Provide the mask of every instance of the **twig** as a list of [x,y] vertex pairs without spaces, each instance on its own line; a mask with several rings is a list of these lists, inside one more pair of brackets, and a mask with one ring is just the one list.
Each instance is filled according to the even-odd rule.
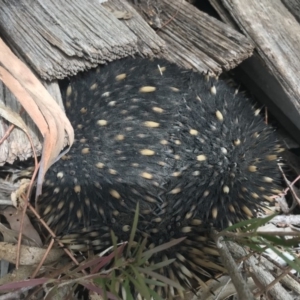
[[35,278],[42,266],[54,243],[54,239],[51,239],[50,243],[47,249],[47,250],[44,255],[37,267],[31,276],[31,278]]
[[[274,276],[267,271],[263,268],[258,260],[253,256],[252,255],[249,259],[244,262],[246,266],[250,269],[251,269],[251,273],[255,274],[255,278],[258,279],[261,285],[266,286],[273,282],[275,280]],[[270,289],[269,294],[274,298],[272,299],[289,300],[293,300],[293,299],[281,285],[282,284],[277,283]],[[228,249],[235,259],[240,259],[247,255],[248,254],[246,250],[240,246],[235,243],[229,242],[227,245]],[[240,298],[243,299],[249,299],[247,298]]]
[[10,134],[15,127],[16,126],[12,124],[11,126],[10,124],[10,126],[3,136],[0,141],[0,145],[5,141],[3,140],[7,140],[6,139]]
[[253,237],[261,235],[259,234],[274,236],[281,236],[285,237],[288,236],[299,237],[300,235],[299,231],[297,232],[291,232],[275,231],[266,231],[260,232],[262,231],[252,232],[244,232],[246,233],[236,232],[222,231],[222,232],[217,234],[217,236],[229,237],[232,238],[239,239],[245,237]]
[[[291,267],[287,267],[278,277],[264,288],[265,292],[268,292],[274,285],[285,277],[292,269]],[[259,291],[255,293],[255,296],[258,297],[261,293],[263,291]]]
[[216,234],[214,238],[220,254],[220,256],[224,265],[227,270],[236,289],[239,299],[255,300],[254,296],[249,289],[247,284],[243,278],[225,243],[224,241],[221,241],[222,237],[218,237]]
[[[36,211],[33,206],[29,203],[28,202],[28,206],[30,209],[34,214],[40,221],[42,225],[46,228],[54,240],[56,237],[56,235],[54,233],[43,220]],[[79,265],[79,263],[69,250],[70,249],[65,248],[63,244],[58,240],[59,241],[57,241],[60,246],[63,247],[64,250],[76,265]],[[87,273],[83,270],[82,272],[86,275]]]

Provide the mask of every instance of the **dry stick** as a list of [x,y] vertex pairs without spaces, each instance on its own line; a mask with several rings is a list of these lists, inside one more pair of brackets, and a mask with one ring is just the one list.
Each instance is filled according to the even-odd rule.
[[[281,273],[278,277],[265,287],[264,288],[265,293],[266,293],[277,283],[289,273],[292,269],[292,267],[289,267]],[[259,291],[255,293],[256,298],[257,297],[261,294],[262,294],[262,292],[264,291],[260,290]]]
[[[292,187],[300,178],[300,174],[297,178],[296,176],[296,180],[295,178],[294,181],[291,183],[290,184]],[[285,189],[284,192],[286,194],[290,188],[291,187],[289,187]],[[284,175],[284,173],[281,167],[280,168],[280,164],[279,167],[283,175]],[[287,182],[288,182],[287,178],[284,176]]]
[[[30,143],[32,149],[34,160],[34,166],[35,166],[33,174],[32,174],[28,189],[27,188],[27,193],[25,203],[25,205],[23,209],[21,218],[19,235],[18,240],[18,245],[16,263],[16,269],[20,268],[19,267],[20,260],[21,246],[23,230],[24,219],[27,209],[29,201],[29,200],[33,186],[34,181],[37,173],[39,169],[39,165],[36,154],[32,139],[31,138],[29,134],[25,131],[24,131]],[[22,112],[21,110],[20,115]]]
[[[25,205],[22,214],[20,222],[20,229],[18,239],[18,245],[16,261],[16,269],[18,269],[19,265],[20,257],[20,253],[22,237],[24,218],[27,208],[29,207],[34,214],[35,214],[52,236],[53,238],[57,237],[55,235],[41,218],[36,212],[29,202],[29,200],[36,175],[39,169],[39,164],[37,160],[37,157],[33,143],[33,142],[29,134],[25,131],[24,132],[28,138],[31,145],[34,157],[35,165],[35,169],[33,174],[28,188],[26,197],[25,201]],[[15,125],[11,125],[2,139],[1,138],[0,145],[3,141],[5,136],[6,139],[14,128],[16,126]],[[79,265],[78,261],[73,256],[70,251],[64,248],[65,253],[66,252],[76,265]],[[39,265],[40,265],[44,262],[45,258],[45,256],[44,256]],[[33,274],[33,275],[37,275],[34,273],[38,272],[38,268]],[[22,114],[24,110],[22,109],[19,114]],[[63,247],[63,244],[59,242],[59,245]],[[86,274],[86,273],[83,269],[83,273]],[[47,249],[50,251],[51,247]],[[50,244],[53,245],[54,242]]]
[[176,12],[175,12],[173,16],[163,24],[162,24],[161,28],[157,29],[156,31],[157,35],[158,33],[161,29],[165,27],[172,21],[173,21],[179,12],[179,7]]
[[4,141],[8,136],[9,136],[13,129],[14,129],[15,125],[10,125],[10,126],[7,130],[3,137],[2,137],[0,141],[0,146]]
[[[35,167],[35,169],[30,182],[27,192],[26,199],[24,199],[25,201],[25,205],[23,209],[21,218],[20,222],[20,226],[18,239],[17,250],[16,265],[16,269],[18,269],[19,265],[21,248],[21,244],[23,231],[24,218],[26,213],[29,201],[29,199],[33,185],[35,178],[39,168],[38,167],[38,163]],[[32,151],[34,151],[35,161],[36,159],[35,163],[37,163],[35,150]],[[31,139],[30,140],[32,143]]]
[[43,264],[46,259],[46,258],[52,247],[54,243],[54,239],[51,239],[50,243],[47,249],[47,250],[43,256],[40,262],[35,270],[31,276],[31,278],[35,278],[36,276]]
[[[267,286],[275,280],[274,276],[268,271],[266,271],[255,257],[251,256],[249,259],[244,262],[247,268],[251,270],[251,273],[255,276],[252,280],[258,280],[260,285]],[[287,293],[287,291],[282,287],[280,283],[278,283],[273,286],[271,290],[269,290],[269,294],[275,299],[280,299],[291,300],[293,299],[291,295]],[[228,242],[228,247],[230,251],[236,259],[240,259],[245,257],[248,253],[244,248],[236,243]],[[243,299],[248,299],[246,298],[240,298]]]
[[[52,237],[54,240],[56,237],[56,235],[54,233],[43,220],[36,211],[33,206],[29,203],[28,202],[28,206],[30,209],[34,214],[40,221],[43,226],[45,227]],[[64,250],[76,265],[79,265],[79,263],[76,259],[71,253],[68,249],[66,249],[62,243],[58,240],[58,244],[62,247],[63,247]],[[82,270],[85,275],[87,275],[87,273],[83,270]]]
[[[271,264],[275,266],[276,268],[282,270],[280,271],[284,271],[285,266],[282,266],[280,263],[273,259],[263,253],[262,253],[261,257],[263,261],[264,265],[266,260],[268,264]],[[288,274],[292,279],[296,281],[300,284],[300,277],[299,279],[297,273],[293,274],[294,273],[290,272]],[[297,257],[298,259],[298,256]]]
[[[29,200],[28,201],[29,198],[35,177],[38,170],[38,164],[36,152],[34,147],[33,142],[28,132],[24,131],[24,132],[28,138],[29,141],[32,148],[35,164],[35,170],[31,179],[29,187],[27,193],[27,199],[25,202],[25,206],[22,213],[19,231],[18,242],[17,247],[16,268],[17,270],[19,267],[20,253],[22,237],[24,219],[27,208],[27,204]],[[10,134],[15,127],[15,126],[16,125],[12,124],[1,139],[0,144],[4,143],[3,142]],[[21,108],[20,112],[20,116],[24,111],[24,108]]]
[[246,283],[237,267],[237,266],[230,253],[224,241],[221,242],[222,237],[218,237],[218,233],[215,233],[214,239],[218,248],[220,255],[221,258],[224,265],[228,272],[237,292],[239,299],[255,300],[254,296],[249,289],[247,283]]
[[[68,273],[69,269],[73,266],[73,262],[69,262],[68,264],[63,266],[63,268],[58,268],[56,267],[51,273],[51,277],[50,275],[49,280],[51,279],[55,279],[56,280],[58,278],[62,279],[61,274],[66,274]],[[34,290],[32,291],[28,294],[26,299],[33,299],[35,295],[42,291],[43,293],[43,286],[39,286]],[[63,275],[65,276],[67,275]]]
[[289,187],[285,190],[285,194],[288,190],[289,189],[293,196],[293,197],[297,202],[300,207],[300,200],[297,196],[292,186],[293,186],[294,183],[295,182],[298,180],[299,176],[294,180],[294,182],[290,183],[286,177],[280,165],[278,165],[279,168],[283,176],[285,181],[288,186]]
[[[222,231],[218,236],[224,236],[232,238],[239,239],[243,237],[252,237],[257,235],[257,234],[253,232],[240,233]],[[277,231],[266,231],[260,232],[259,230],[258,235],[261,234],[273,236],[294,236],[299,237],[300,235],[300,233],[298,232],[289,232]]]
[[[287,288],[290,290],[294,291],[298,295],[300,295],[300,280],[297,276],[297,275],[292,274],[292,272],[288,272],[287,276],[282,277],[281,283]],[[270,270],[278,272],[278,270],[283,271],[287,268],[285,267],[284,267],[279,263],[275,260],[269,258],[263,255],[260,257],[260,261],[267,270]]]

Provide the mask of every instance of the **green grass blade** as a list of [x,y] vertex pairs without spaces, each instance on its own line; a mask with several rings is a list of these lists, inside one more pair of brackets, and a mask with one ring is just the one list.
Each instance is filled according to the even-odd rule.
[[129,257],[131,246],[132,248],[132,243],[133,243],[137,228],[139,215],[139,202],[137,202],[134,218],[131,231],[130,236],[127,247],[126,253],[126,257]]

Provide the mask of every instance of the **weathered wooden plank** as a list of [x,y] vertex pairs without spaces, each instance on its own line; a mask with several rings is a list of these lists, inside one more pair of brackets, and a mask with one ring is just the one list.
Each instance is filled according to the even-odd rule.
[[251,55],[254,47],[250,40],[227,25],[217,20],[198,10],[186,1],[176,0],[172,1],[166,0],[161,0],[160,2],[138,1],[137,7],[144,15],[148,15],[147,22],[157,28],[157,34],[167,43],[168,51],[165,55],[166,58],[185,68],[193,68],[201,72],[209,70],[219,75],[223,70],[228,70],[233,68]]
[[138,42],[137,40],[138,51],[141,56],[148,57],[152,57],[156,54],[158,55],[166,51],[166,47],[165,43],[155,32],[145,21],[138,13],[127,1],[119,0],[110,0],[102,5],[113,12],[116,11],[127,11],[133,16],[122,23],[126,26],[137,36]]
[[282,0],[282,1],[286,7],[287,7],[291,14],[293,14],[295,18],[296,18],[299,23],[300,21],[300,4],[299,0]]
[[[129,12],[129,19],[125,21],[118,21],[116,11],[110,11],[93,1],[84,5],[76,8],[80,1],[67,1],[62,3],[57,1],[35,1],[31,7],[28,1],[0,1],[0,26],[15,53],[24,58],[41,77],[50,79],[58,77],[59,78],[74,74],[81,70],[95,66],[100,62],[109,61],[138,52],[145,56],[151,56],[164,50],[165,44],[130,5],[125,2],[114,0],[113,8]],[[11,134],[0,147],[0,165],[6,162],[12,163],[15,159],[24,160],[32,156],[32,150],[27,137],[21,129],[15,128]],[[0,101],[17,113],[21,111],[20,105],[8,89],[0,81]],[[22,116],[29,129],[33,141],[38,155],[41,150],[41,138],[39,132],[25,111]],[[59,87],[56,82],[48,83],[44,82],[51,95],[61,103]],[[0,123],[0,136],[4,134],[11,124],[4,120]]]
[[13,46],[28,64],[38,73],[41,78],[49,80],[69,76],[102,63],[133,54],[137,52],[137,37],[111,13],[95,0],[84,1],[76,0],[55,1],[41,0],[34,1],[20,0],[0,0],[0,29],[8,44]]
[[[145,22],[127,2],[119,0],[110,1],[101,7],[93,0],[79,8],[79,0],[73,1],[69,0],[58,5],[57,1],[37,0],[30,8],[27,0],[13,1],[0,0],[3,4],[0,10],[0,26],[15,52],[20,53],[40,76],[46,78],[59,78],[76,73],[80,70],[91,67],[100,62],[116,59],[123,55],[133,54],[137,50],[141,55],[150,57],[155,54],[161,57],[166,45],[159,35],[162,35],[168,44],[169,53],[164,56],[186,68],[192,68],[202,71],[211,70],[216,73],[220,73],[224,69],[233,67],[252,52],[252,45],[241,35],[229,28],[223,28],[224,24],[213,19],[205,14],[196,11],[191,5],[182,7],[174,22],[172,16],[177,12],[180,1],[170,3],[166,2],[157,2],[164,5],[163,28],[157,33],[152,29]],[[11,162],[16,158],[24,159],[30,156],[31,150],[26,136],[16,128],[8,140],[4,152],[0,155],[1,159],[5,158]],[[129,18],[119,21],[116,18],[116,11],[129,12]],[[132,44],[133,39],[128,40],[128,35],[124,37],[127,29],[134,38],[135,49]],[[40,150],[39,140],[35,135],[35,143]],[[2,133],[7,129],[7,124],[3,124]],[[217,34],[211,39],[209,34]],[[11,96],[7,101],[12,101]]]
[[299,87],[300,69],[300,25],[290,12],[280,0],[255,0],[251,1],[235,0],[209,0],[219,13],[221,17],[228,21],[233,20],[235,25],[239,27],[242,32],[252,40],[256,47],[257,55],[243,63],[240,70],[245,76],[240,78],[247,87],[247,85],[258,92],[262,101],[266,103],[271,111],[279,121],[283,124],[298,143],[300,142],[300,91]]

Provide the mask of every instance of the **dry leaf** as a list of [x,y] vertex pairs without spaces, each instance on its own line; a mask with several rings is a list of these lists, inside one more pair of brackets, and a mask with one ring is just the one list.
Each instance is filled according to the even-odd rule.
[[[19,232],[8,228],[1,223],[0,224],[0,232],[2,233],[4,242],[15,244],[18,242]],[[22,238],[22,245],[39,247],[41,246],[36,244],[38,243],[27,237],[23,233]]]
[[0,38],[0,78],[9,89],[16,97],[26,111],[38,127],[44,139],[43,149],[37,183],[37,195],[41,194],[41,189],[44,176],[46,172],[49,168],[59,157],[67,152],[59,154],[63,148],[65,135],[67,132],[68,138],[68,144],[71,146],[74,140],[74,131],[68,119],[63,111],[53,99],[46,89],[25,64],[16,57]]
[[[18,233],[19,233],[20,227],[20,223],[22,214],[22,210],[18,210],[13,207],[7,207],[7,208],[1,211],[0,212],[6,219],[9,224],[11,229]],[[42,246],[42,242],[40,237],[39,235],[32,225],[28,217],[25,213],[24,217],[23,226],[23,235],[32,240],[39,246]]]

